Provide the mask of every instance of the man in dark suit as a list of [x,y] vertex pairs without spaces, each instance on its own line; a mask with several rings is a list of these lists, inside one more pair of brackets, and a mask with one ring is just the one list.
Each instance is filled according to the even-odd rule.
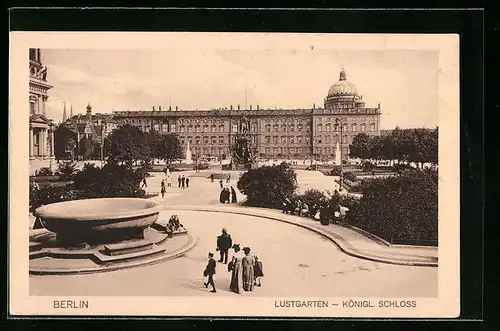
[[211,293],[216,293],[216,290],[213,277],[216,272],[216,262],[213,258],[214,254],[209,252],[208,256],[209,260],[207,265],[204,271],[204,277],[208,277],[207,282],[204,283],[205,288],[208,288],[208,285],[211,285],[213,289],[212,289]]
[[230,235],[228,234],[226,229],[222,229],[222,233],[221,235],[217,237],[217,249],[220,253],[220,258],[219,262],[226,264],[227,264],[228,256],[228,251],[232,246],[232,239]]

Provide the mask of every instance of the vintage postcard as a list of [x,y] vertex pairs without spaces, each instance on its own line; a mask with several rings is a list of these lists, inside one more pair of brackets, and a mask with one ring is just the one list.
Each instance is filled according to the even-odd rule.
[[459,169],[459,39],[458,35],[238,33],[129,33],[13,32],[10,36],[10,127],[9,294],[10,314],[15,315],[274,317],[456,317],[460,314]]

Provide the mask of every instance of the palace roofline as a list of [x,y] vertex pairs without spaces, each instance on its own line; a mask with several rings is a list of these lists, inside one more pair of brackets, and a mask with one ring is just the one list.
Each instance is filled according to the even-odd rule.
[[145,111],[138,110],[130,111],[114,111],[112,114],[117,117],[156,117],[173,116],[177,117],[186,116],[238,116],[244,115],[249,116],[263,116],[296,115],[341,115],[381,115],[380,108],[366,108],[338,109],[312,108],[310,109],[270,109],[248,110],[230,110],[226,109],[204,110],[179,110]]

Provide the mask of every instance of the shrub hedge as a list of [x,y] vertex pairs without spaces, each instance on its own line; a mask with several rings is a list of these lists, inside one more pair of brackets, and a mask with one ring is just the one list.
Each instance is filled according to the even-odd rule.
[[273,166],[264,166],[246,171],[238,180],[237,187],[241,192],[247,196],[245,204],[251,206],[270,208],[281,208],[283,200],[287,197],[292,197],[297,187],[296,173],[287,163]]
[[74,182],[63,186],[50,186],[36,188],[33,184],[30,188],[30,212],[33,212],[38,207],[52,203],[89,198],[133,197],[145,197],[145,191],[140,189],[139,186],[142,176],[141,171],[135,171],[125,166],[110,163],[101,168],[88,165],[81,171],[75,173]]
[[364,181],[362,187],[363,196],[356,207],[351,209],[348,221],[351,225],[364,229],[390,242],[394,242],[400,239],[413,239],[437,241],[438,237],[438,179],[437,172],[428,170],[413,170],[404,172],[399,176],[395,176],[384,178],[376,178]]

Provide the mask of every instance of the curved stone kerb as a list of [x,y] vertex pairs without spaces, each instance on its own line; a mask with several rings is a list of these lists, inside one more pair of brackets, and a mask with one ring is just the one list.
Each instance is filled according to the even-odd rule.
[[207,206],[192,206],[187,205],[183,206],[167,206],[165,210],[177,210],[196,211],[222,213],[236,214],[256,217],[260,217],[282,222],[301,227],[316,233],[322,236],[330,241],[338,247],[340,251],[350,256],[376,262],[399,265],[409,266],[432,267],[438,267],[438,261],[414,261],[402,259],[390,258],[372,255],[368,253],[357,250],[348,242],[341,237],[332,233],[327,232],[312,226],[280,217],[282,215],[270,215],[262,213],[259,209],[248,207],[241,208],[225,207],[220,208]]

